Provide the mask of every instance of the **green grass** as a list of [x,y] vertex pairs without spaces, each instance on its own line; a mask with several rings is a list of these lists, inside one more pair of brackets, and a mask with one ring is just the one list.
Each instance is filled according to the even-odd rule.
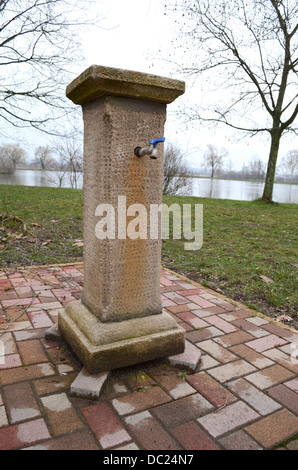
[[[247,202],[201,198],[164,196],[164,202],[169,205],[173,203],[186,204],[203,204],[204,216],[204,239],[202,248],[197,251],[184,251],[184,240],[162,240],[162,259],[163,265],[252,308],[273,316],[284,314],[293,316],[297,315],[297,254],[298,250],[297,229],[298,204],[265,204],[260,201]],[[82,260],[83,248],[73,244],[82,239],[83,215],[82,191],[62,188],[45,188],[2,185],[0,189],[0,212],[19,217],[26,223],[27,233],[19,222],[11,220],[0,221],[0,262],[2,267],[64,263]],[[269,277],[274,282],[266,283],[260,276]]]
[[[26,223],[27,231],[21,239],[14,238],[14,234],[20,234],[23,229],[14,222],[7,220],[4,224],[5,231],[0,232],[0,245],[3,249],[0,253],[0,265],[8,267],[16,266],[64,263],[82,260],[82,247],[73,246],[77,239],[82,239],[83,215],[82,191],[73,189],[55,188],[48,188],[0,185],[0,213],[18,216]],[[7,240],[3,239],[7,234],[7,229],[12,235]]]
[[[216,290],[233,299],[244,303],[250,307],[274,315],[285,314],[292,315],[297,314],[297,254],[298,250],[297,227],[298,206],[294,204],[266,204],[259,200],[251,202],[186,197],[165,197],[163,201],[169,205],[175,202],[182,204],[203,204],[204,218],[204,237],[203,246],[198,252],[184,251],[183,246],[183,241],[163,240],[163,264],[167,267],[182,273],[208,287]],[[267,283],[259,276],[266,276],[274,282]]]

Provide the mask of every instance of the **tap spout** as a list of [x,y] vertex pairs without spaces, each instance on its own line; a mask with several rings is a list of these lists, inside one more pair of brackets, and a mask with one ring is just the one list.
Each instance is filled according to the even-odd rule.
[[153,139],[149,142],[149,146],[147,147],[135,147],[134,152],[135,155],[140,158],[146,155],[150,156],[150,158],[155,159],[157,158],[157,145],[159,142],[163,142],[165,141],[165,137],[164,137],[157,139]]
[[146,155],[150,156],[152,158],[156,158],[157,156],[157,149],[151,144],[147,147],[136,147],[134,150],[134,154],[138,157],[142,157]]

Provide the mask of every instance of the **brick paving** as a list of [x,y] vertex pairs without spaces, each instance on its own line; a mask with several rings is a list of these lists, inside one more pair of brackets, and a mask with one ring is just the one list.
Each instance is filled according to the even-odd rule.
[[[49,338],[44,335],[57,324],[59,309],[70,302],[81,298],[83,283],[83,264],[27,268],[0,271],[0,450],[26,449],[39,450],[157,450],[165,451],[208,450],[250,450],[275,449],[298,450],[298,333],[225,298],[186,279],[165,270],[161,271],[160,285],[163,308],[186,330],[186,348],[183,354],[90,377],[59,335]],[[81,398],[80,392],[83,388],[91,395]]]

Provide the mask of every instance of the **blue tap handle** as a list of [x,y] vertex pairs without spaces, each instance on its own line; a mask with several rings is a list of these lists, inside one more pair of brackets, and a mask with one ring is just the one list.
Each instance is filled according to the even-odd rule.
[[161,142],[165,142],[165,137],[160,137],[162,138],[152,139],[149,143],[149,144],[154,146],[155,149],[157,145],[157,144]]

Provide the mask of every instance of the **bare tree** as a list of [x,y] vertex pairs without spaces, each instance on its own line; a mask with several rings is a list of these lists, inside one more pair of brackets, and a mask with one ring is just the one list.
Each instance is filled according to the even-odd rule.
[[26,153],[24,149],[18,144],[5,144],[0,147],[0,152],[1,168],[4,169],[4,172],[13,173],[16,169],[17,164],[21,163],[25,163],[26,157]]
[[203,72],[211,74],[204,78],[210,92],[211,83],[215,83],[214,100],[206,106],[197,107],[187,113],[190,119],[198,119],[211,123],[222,123],[235,129],[254,135],[265,132],[270,136],[270,146],[265,184],[262,198],[267,202],[272,201],[273,186],[277,159],[282,135],[290,130],[297,132],[294,124],[298,111],[297,97],[298,93],[298,40],[297,36],[298,26],[297,20],[298,8],[297,0],[176,0],[175,5],[184,22],[183,38],[188,37],[187,47],[192,56],[183,68],[183,72],[195,77],[201,78]]
[[79,183],[82,178],[83,166],[83,162],[82,141],[78,135],[71,138],[61,140],[56,146],[56,152],[58,159],[59,169],[59,173],[62,179],[67,174],[63,172],[66,170],[69,178],[70,186],[73,188],[78,188]]
[[210,168],[211,170],[211,178],[215,177],[216,172],[220,169],[223,163],[225,158],[228,154],[227,150],[225,149],[217,149],[214,145],[210,144],[207,145],[207,150],[204,155],[203,158],[203,163],[206,168]]
[[229,174],[232,174],[233,170],[233,162],[230,158],[226,163],[225,167],[225,171]]
[[287,153],[287,154],[282,161],[282,165],[285,169],[290,175],[290,182],[294,182],[294,177],[298,170],[298,150],[292,150]]
[[0,0],[0,65],[1,69],[0,90],[0,117],[2,121],[1,132],[4,132],[4,123],[19,127],[32,127],[51,132],[50,124],[54,118],[55,130],[57,126],[57,118],[61,117],[73,109],[69,101],[65,99],[65,86],[70,80],[70,65],[78,63],[83,57],[79,43],[79,33],[82,25],[93,24],[97,21],[90,15],[88,6],[93,0]]
[[249,162],[248,167],[249,177],[250,179],[259,180],[264,180],[265,174],[265,165],[259,157],[255,157]]
[[165,149],[164,168],[163,194],[168,195],[186,195],[191,193],[192,184],[190,176],[190,171],[183,155],[180,149],[172,144],[168,144]]
[[64,159],[64,156],[59,153],[57,153],[55,160],[55,162],[52,167],[51,171],[47,171],[47,176],[48,180],[55,184],[57,186],[62,188],[63,182],[68,173],[68,169],[67,164]]
[[12,163],[10,159],[6,157],[5,153],[3,153],[1,147],[0,149],[0,173],[9,174],[13,174],[14,172],[14,168]]
[[38,165],[38,167],[39,165],[41,170],[49,169],[53,166],[55,162],[52,155],[53,152],[50,146],[40,146],[35,149],[35,159],[34,163]]

